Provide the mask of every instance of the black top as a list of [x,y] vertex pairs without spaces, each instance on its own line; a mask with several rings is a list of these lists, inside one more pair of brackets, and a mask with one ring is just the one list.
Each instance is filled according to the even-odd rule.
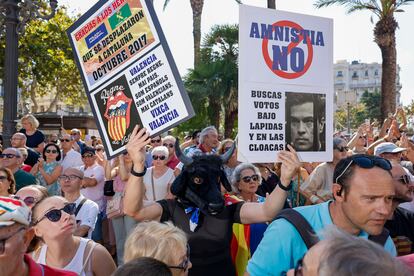
[[22,129],[18,132],[25,134],[26,138],[27,136],[26,146],[30,148],[35,148],[40,144],[45,141],[45,137],[43,133],[41,131],[37,130],[36,130],[34,134],[30,135],[27,135],[25,129]]
[[200,276],[207,275],[234,275],[235,271],[231,260],[230,249],[230,245],[232,237],[232,223],[240,223],[240,210],[244,202],[241,202],[227,206],[225,206],[224,210],[216,216],[200,214],[198,226],[193,233],[190,230],[189,224],[191,213],[186,214],[184,210],[184,206],[175,199],[161,200],[157,202],[162,206],[163,210],[161,218],[161,222],[170,220],[175,225],[184,231],[188,236],[191,253],[190,259],[193,265],[188,274]]
[[34,150],[30,148],[27,148],[28,155],[24,162],[24,163],[33,167],[37,162],[40,156],[40,154]]
[[410,253],[414,253],[414,213],[401,207],[397,207],[393,214],[393,218],[385,223],[385,227],[390,231],[390,235],[393,239],[399,236],[405,237],[409,239],[412,243],[411,245],[411,249]]

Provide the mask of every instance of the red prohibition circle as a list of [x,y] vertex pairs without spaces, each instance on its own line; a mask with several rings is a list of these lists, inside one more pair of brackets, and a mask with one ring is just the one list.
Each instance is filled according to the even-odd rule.
[[[266,63],[269,68],[272,72],[280,77],[287,79],[294,79],[299,77],[306,73],[310,66],[312,62],[313,56],[313,47],[310,40],[309,36],[307,36],[306,41],[307,46],[308,50],[308,57],[303,70],[299,72],[289,73],[290,72],[285,72],[281,70],[272,70],[273,62],[268,52],[268,39],[264,38],[262,42],[262,53]],[[294,22],[286,20],[282,20],[272,24],[273,27],[277,26],[281,27],[285,26],[297,29],[298,30],[304,30],[301,26]],[[303,33],[298,36],[298,42],[291,42],[288,46],[288,54],[290,54],[291,50],[300,43],[303,39]]]

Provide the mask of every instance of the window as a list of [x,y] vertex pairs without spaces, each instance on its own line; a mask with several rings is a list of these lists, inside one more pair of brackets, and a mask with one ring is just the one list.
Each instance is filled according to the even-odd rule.
[[378,70],[376,69],[374,73],[375,76],[378,76]]
[[358,78],[358,75],[356,71],[354,71],[352,76],[353,80],[354,78]]
[[366,70],[365,73],[365,77],[368,77],[368,70]]
[[342,71],[338,71],[337,73],[337,77],[343,77],[343,72]]
[[42,106],[40,106],[40,112],[45,112],[45,108],[42,104]]

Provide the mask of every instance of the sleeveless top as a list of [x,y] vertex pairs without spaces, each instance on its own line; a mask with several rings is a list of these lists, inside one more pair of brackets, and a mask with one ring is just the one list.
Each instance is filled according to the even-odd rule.
[[[96,245],[95,243],[91,246],[86,259],[85,260],[86,265],[84,265],[84,258],[85,250],[90,239],[81,238],[80,243],[75,255],[72,259],[69,264],[64,267],[59,269],[75,272],[77,275],[84,276],[93,276],[92,267],[90,258],[92,252]],[[46,265],[46,259],[47,245],[45,244],[41,247],[39,256],[36,262],[40,264]]]
[[[39,170],[36,175],[35,175],[41,185],[47,188],[49,195],[52,196],[56,195],[60,196],[61,194],[60,184],[59,183],[57,179],[53,184],[48,185],[46,181],[42,175]],[[57,161],[53,161],[49,163],[44,162],[44,166],[43,167],[45,172],[50,175],[52,174],[54,170],[59,164]]]

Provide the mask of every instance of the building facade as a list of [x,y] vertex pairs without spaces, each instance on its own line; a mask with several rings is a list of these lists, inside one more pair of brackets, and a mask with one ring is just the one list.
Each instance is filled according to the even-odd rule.
[[[337,108],[345,107],[347,103],[354,104],[358,103],[363,93],[367,91],[371,93],[376,91],[381,92],[381,83],[382,65],[379,63],[362,63],[358,61],[353,61],[350,63],[345,60],[339,60],[334,65],[334,85],[336,104]],[[401,86],[399,73],[401,68],[397,65],[396,88],[396,100],[397,104],[400,103],[400,94]]]

